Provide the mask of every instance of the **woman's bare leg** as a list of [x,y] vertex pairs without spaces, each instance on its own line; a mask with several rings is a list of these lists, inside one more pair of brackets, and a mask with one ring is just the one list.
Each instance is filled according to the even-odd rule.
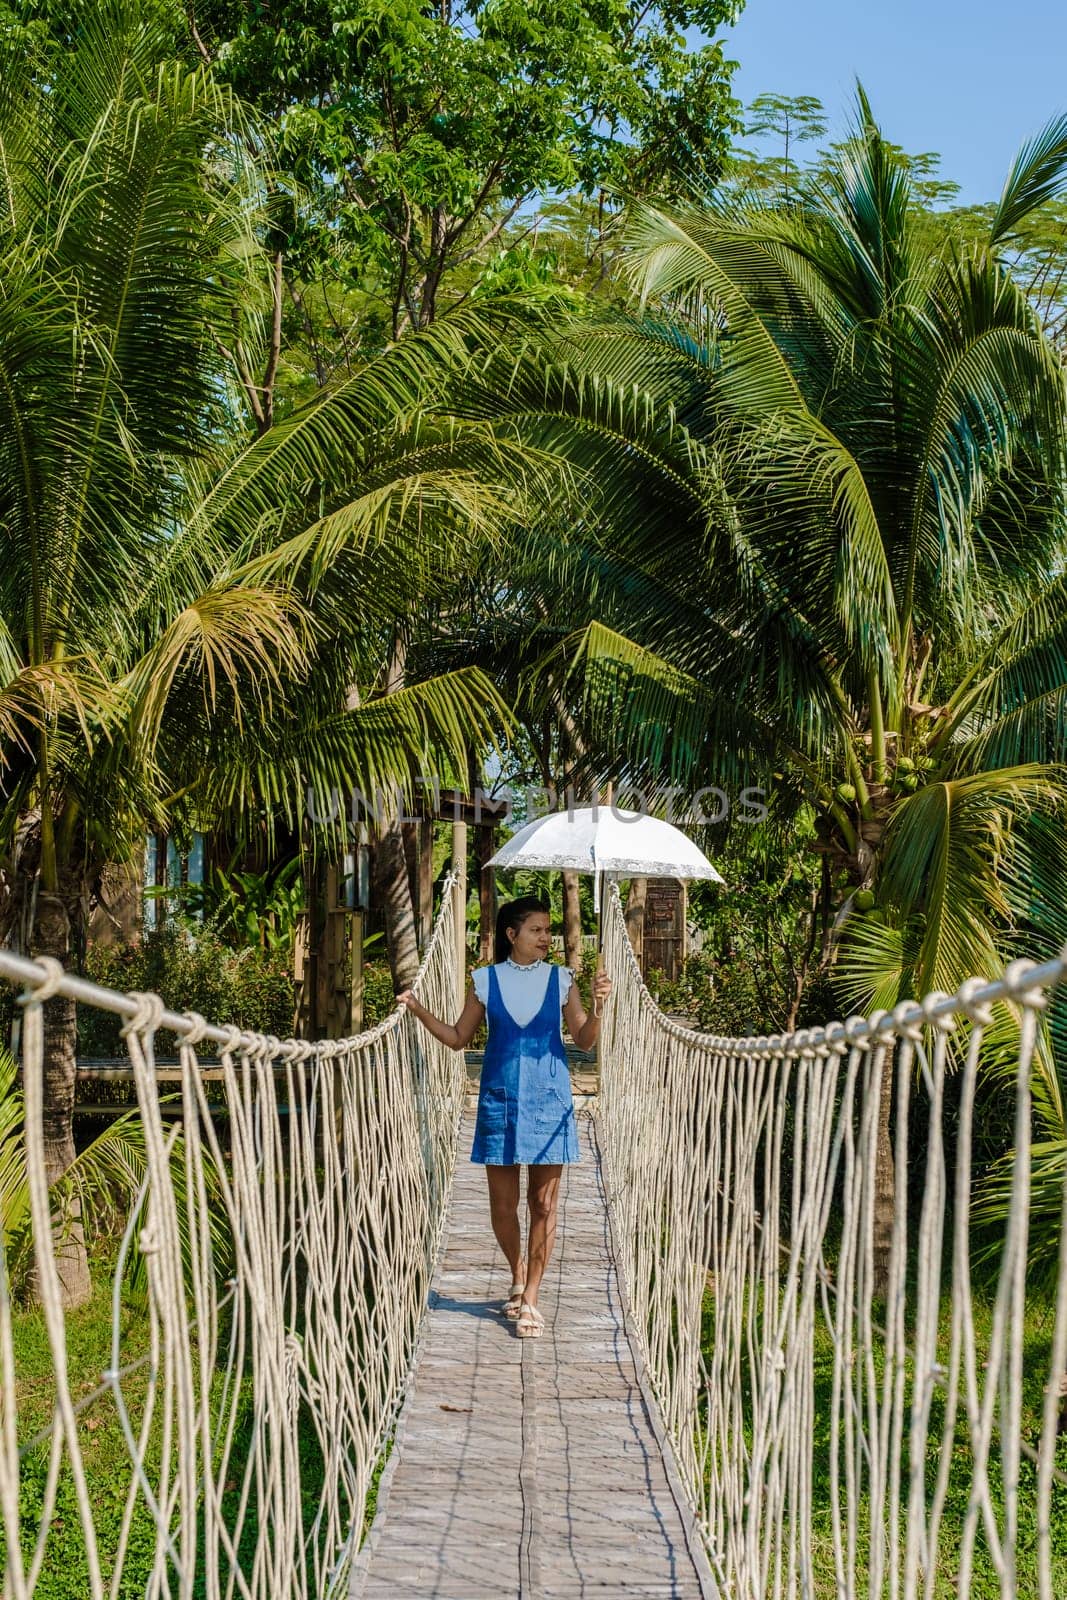
[[511,1270],[513,1283],[521,1281],[521,1233],[518,1215],[519,1183],[519,1165],[486,1165],[492,1226],[495,1237],[507,1259]]
[[551,1256],[556,1234],[559,1187],[562,1169],[562,1164],[543,1164],[529,1166],[527,1200],[529,1212],[528,1261],[524,1298],[530,1305],[536,1305],[541,1282]]

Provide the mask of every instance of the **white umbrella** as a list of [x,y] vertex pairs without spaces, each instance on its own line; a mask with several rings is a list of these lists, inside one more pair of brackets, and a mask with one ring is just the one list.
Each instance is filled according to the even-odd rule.
[[501,870],[529,869],[570,870],[594,874],[594,908],[598,914],[598,971],[602,965],[600,912],[600,879],[604,872],[614,877],[652,876],[725,881],[699,848],[679,829],[659,818],[604,805],[544,815],[518,830],[486,864]]
[[599,911],[601,873],[617,877],[651,876],[724,882],[718,871],[685,833],[660,818],[603,805],[544,815],[521,828],[496,852],[487,865],[504,870],[526,869],[569,870],[594,874],[594,905]]

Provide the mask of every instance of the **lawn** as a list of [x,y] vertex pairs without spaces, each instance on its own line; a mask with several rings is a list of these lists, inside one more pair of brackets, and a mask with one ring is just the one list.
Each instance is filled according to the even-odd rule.
[[[112,1580],[131,1483],[131,1464],[116,1406],[109,1392],[102,1394],[79,1414],[78,1427],[105,1586]],[[13,1315],[18,1437],[21,1446],[50,1426],[55,1395],[52,1362],[42,1312],[22,1309]],[[61,1473],[35,1600],[66,1600],[89,1591],[89,1563],[77,1505],[73,1475],[66,1463]],[[97,1388],[110,1361],[112,1327],[111,1260],[102,1257],[95,1263],[93,1296],[87,1305],[66,1315],[71,1391],[76,1404]],[[136,1495],[118,1596],[130,1600],[144,1593],[155,1560],[156,1524],[141,1495]],[[44,1441],[28,1452],[22,1463],[20,1506],[24,1560],[30,1560],[42,1517],[50,1447]],[[238,1525],[242,1475],[254,1422],[251,1376],[241,1377],[230,1473],[224,1484],[223,1516],[228,1528]],[[322,1455],[309,1416],[303,1415],[299,1435],[301,1486],[305,1532],[315,1517],[323,1481]],[[143,1306],[124,1296],[118,1313],[122,1365],[137,1363],[149,1350],[149,1318]],[[148,1386],[148,1366],[145,1362],[123,1379],[122,1390],[136,1432],[140,1427]],[[238,1546],[241,1569],[249,1571],[259,1534],[256,1492],[253,1484]],[[153,1487],[159,1482],[162,1436],[158,1401],[145,1448],[146,1474]],[[220,1363],[212,1379],[212,1406],[220,1402],[226,1375]],[[202,1535],[195,1591],[198,1600],[206,1594]],[[0,1560],[3,1556],[3,1532],[0,1528]]]
[[[1043,1389],[1049,1370],[1054,1308],[1050,1298],[1037,1292],[1028,1297],[1024,1341],[1024,1385],[1022,1415],[1023,1456],[1020,1480],[1016,1594],[1024,1600],[1038,1595],[1036,1560],[1036,1465],[1024,1455],[1027,1444],[1035,1451],[1040,1438]],[[816,1597],[836,1600],[830,1463],[834,1348],[829,1331],[820,1316],[816,1327],[813,1355],[814,1429],[812,1459],[812,1562]],[[931,1600],[957,1600],[960,1546],[974,1466],[962,1400],[958,1413],[945,1503],[937,1542],[938,1558]],[[1051,1513],[1053,1594],[1067,1596],[1067,1487],[1054,1483]],[[1002,1589],[980,1520],[968,1600],[999,1600]],[[945,1423],[946,1390],[939,1386],[933,1398],[925,1461],[927,1507],[933,1497]],[[857,1562],[852,1593],[865,1596],[871,1533],[867,1495],[862,1487],[857,1508]],[[993,1301],[993,1286],[979,1283],[974,1288],[975,1335],[980,1369],[989,1343]],[[1000,1480],[1000,1438],[994,1432],[989,1469],[998,1524],[1003,1527],[1003,1492]],[[901,1571],[907,1527],[907,1408],[901,1481]],[[705,1295],[702,1352],[707,1360],[714,1335],[714,1300],[710,1291]],[[951,1303],[947,1291],[942,1298],[938,1345],[940,1360],[948,1349]],[[1057,1459],[1058,1470],[1067,1476],[1067,1435],[1060,1435]],[[876,1339],[873,1360],[879,1385],[884,1367]],[[911,1398],[911,1371],[909,1365],[906,1408]],[[701,1408],[701,1423],[706,1416],[706,1402]],[[844,1469],[839,1477],[843,1496]]]

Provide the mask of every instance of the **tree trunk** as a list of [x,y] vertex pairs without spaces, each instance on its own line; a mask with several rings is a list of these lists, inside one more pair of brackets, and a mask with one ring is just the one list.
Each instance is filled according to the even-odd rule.
[[895,1169],[891,1124],[895,1078],[895,1047],[889,1043],[884,1050],[878,1114],[875,1183],[873,1205],[873,1284],[875,1296],[884,1300],[888,1294],[890,1257],[895,1207]]
[[565,964],[577,973],[581,968],[582,947],[579,890],[579,875],[573,871],[563,870],[562,875],[563,932]]
[[[56,995],[42,1007],[43,1085],[43,1153],[48,1184],[54,1184],[68,1169],[76,1157],[73,1127],[77,1056],[76,1001],[64,995]],[[72,943],[72,909],[81,903],[78,891],[54,892],[38,890],[32,941],[32,954],[52,956],[68,969],[71,963]],[[69,1309],[85,1303],[91,1292],[87,1250],[77,1211],[61,1233],[56,1229],[56,1257],[64,1305]]]
[[643,959],[643,934],[648,880],[644,876],[631,879],[625,910],[625,919],[630,943],[640,967]]
[[[397,992],[409,987],[417,974],[419,962],[415,914],[403,825],[397,816],[387,816],[378,820],[378,840],[373,852],[373,870],[376,893],[384,915],[387,947],[392,977]],[[403,628],[398,625],[387,669],[385,688],[387,695],[397,692],[404,687],[407,643]]]
[[419,961],[414,912],[404,842],[402,824],[394,818],[383,823],[373,853],[375,891],[383,911],[388,955],[394,986],[397,993],[411,985],[417,973]]

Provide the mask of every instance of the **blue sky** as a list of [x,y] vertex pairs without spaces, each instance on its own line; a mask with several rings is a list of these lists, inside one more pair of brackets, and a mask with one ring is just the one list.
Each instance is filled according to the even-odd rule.
[[812,94],[824,102],[833,138],[844,132],[855,78],[861,77],[886,136],[913,154],[938,150],[942,156],[941,175],[961,184],[960,204],[995,199],[1016,149],[1054,115],[1067,111],[1067,3],[1063,0],[1028,0],[1013,17],[1010,7],[987,0],[749,0],[737,24],[723,36],[727,56],[739,62],[733,92],[747,104],[759,93]]

